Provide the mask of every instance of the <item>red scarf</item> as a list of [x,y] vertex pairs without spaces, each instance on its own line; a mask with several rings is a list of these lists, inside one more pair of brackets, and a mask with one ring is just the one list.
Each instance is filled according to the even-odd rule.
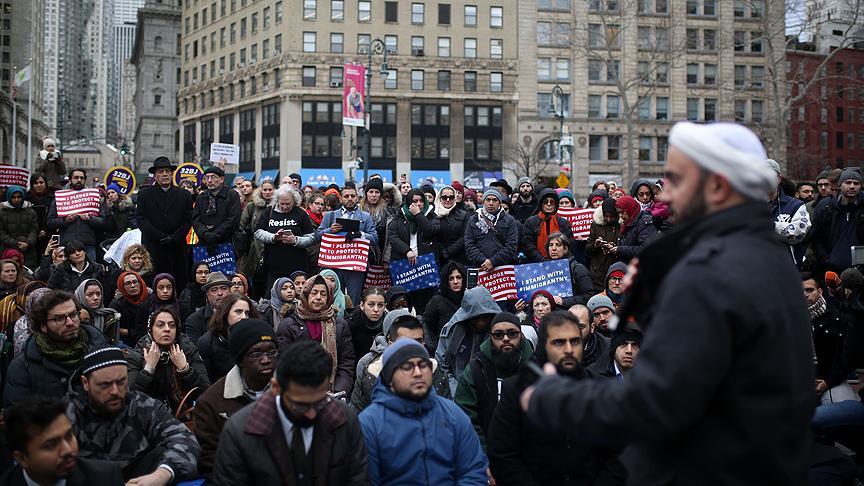
[[547,214],[541,211],[538,215],[540,219],[540,227],[537,239],[537,247],[544,258],[548,258],[548,254],[546,248],[546,244],[550,235],[555,233],[560,232],[557,219],[557,213]]
[[312,221],[315,225],[316,227],[320,226],[321,223],[323,219],[323,212],[319,215],[314,214],[312,211],[307,208],[306,211]]

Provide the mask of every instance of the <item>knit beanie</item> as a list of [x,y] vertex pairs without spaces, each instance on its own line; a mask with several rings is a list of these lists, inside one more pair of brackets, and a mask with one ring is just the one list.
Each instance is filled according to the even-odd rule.
[[610,350],[613,354],[617,348],[629,341],[634,342],[638,345],[641,345],[643,339],[643,335],[640,328],[636,323],[628,322],[623,328],[619,328],[614,334],[611,339],[611,343]]
[[81,375],[86,376],[97,370],[107,367],[121,365],[125,367],[127,364],[126,357],[123,351],[117,347],[103,347],[85,355],[82,361],[81,368]]
[[838,181],[838,185],[842,183],[847,180],[856,180],[859,182],[864,182],[864,178],[858,168],[846,168],[842,173]]
[[388,386],[396,369],[410,359],[415,358],[429,359],[429,354],[425,347],[413,339],[403,337],[398,339],[385,349],[382,359],[382,369],[379,378],[384,385]]
[[519,179],[518,180],[516,187],[517,189],[522,186],[521,185],[526,183],[531,185],[533,189],[533,183],[530,177],[523,177]]
[[368,191],[372,189],[376,189],[383,194],[383,181],[377,178],[373,178],[368,181],[365,186],[364,191],[368,192]]
[[483,200],[490,196],[496,197],[500,201],[504,201],[505,199],[501,192],[496,189],[492,187],[490,187],[483,192]]
[[602,206],[602,213],[605,215],[611,215],[617,217],[616,200],[611,198],[609,198],[604,200]]
[[463,184],[458,181],[453,181],[451,185],[452,188],[457,192],[465,194],[464,193],[464,188]]
[[112,183],[107,186],[106,191],[112,191],[112,190],[119,194],[122,194],[122,191],[119,185],[115,183]]
[[559,203],[562,199],[566,198],[570,199],[571,203],[575,206],[575,199],[571,191],[567,190],[562,190],[558,195]]
[[49,146],[56,146],[56,144],[54,140],[46,137],[43,141],[43,149],[47,150],[48,145]]
[[594,296],[589,299],[586,305],[592,313],[597,309],[605,307],[610,309],[614,311],[615,308],[613,303],[610,298],[601,294],[599,294]]
[[497,314],[492,319],[490,327],[497,323],[506,322],[511,323],[519,327],[521,326],[521,322],[517,316],[509,312],[504,311]]
[[231,327],[229,337],[229,347],[230,353],[236,364],[240,364],[249,348],[261,342],[270,342],[277,343],[274,331],[273,326],[262,320],[258,319],[244,319]]

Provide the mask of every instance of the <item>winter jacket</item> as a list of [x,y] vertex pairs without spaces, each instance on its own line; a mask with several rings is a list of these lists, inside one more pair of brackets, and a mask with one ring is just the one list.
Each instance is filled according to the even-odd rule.
[[197,457],[200,453],[200,446],[191,431],[168,412],[163,403],[135,390],[128,390],[123,409],[113,416],[107,417],[96,412],[90,407],[88,395],[79,381],[70,390],[66,414],[78,439],[80,456],[88,459],[111,460],[125,467],[153,450],[163,450],[161,463],[171,467],[178,482],[195,478]]
[[516,263],[520,236],[519,223],[511,216],[502,210],[498,213],[494,228],[488,228],[485,222],[480,221],[479,212],[472,215],[469,219],[465,229],[465,250],[468,261],[468,266],[480,266],[487,259],[491,260],[494,267]]
[[[68,369],[44,357],[36,343],[36,338],[31,336],[26,342],[23,352],[14,358],[7,370],[3,395],[3,403],[5,408],[13,403],[35,395],[57,398],[63,397],[68,391],[69,382],[73,377],[74,369]],[[80,332],[86,333],[87,341],[87,353],[94,350],[107,345],[105,338],[98,330],[88,325],[80,325]]]
[[513,217],[521,223],[525,223],[528,218],[536,214],[540,209],[538,205],[541,199],[539,196],[532,194],[531,199],[527,202],[523,202],[521,196],[517,198],[516,202],[511,204],[511,213]]
[[805,251],[803,241],[811,227],[811,223],[807,209],[801,200],[787,196],[778,186],[778,198],[770,203],[776,232],[789,247],[792,258],[796,265],[800,268],[803,263]]
[[822,268],[817,268],[817,274],[830,270],[840,273],[851,266],[851,257],[850,246],[861,245],[864,240],[864,192],[851,204],[842,204],[842,195],[827,198],[816,205],[812,233],[813,237],[812,246],[816,259],[816,263]]
[[49,208],[47,218],[48,231],[59,231],[60,239],[60,245],[62,246],[73,240],[81,241],[84,245],[93,247],[100,243],[101,240],[100,233],[108,228],[108,212],[104,203],[100,204],[98,215],[90,216],[89,220],[84,220],[79,217],[68,223],[65,217],[58,217],[57,213],[56,200],[54,200]]
[[106,222],[106,226],[105,230],[107,238],[112,239],[117,238],[131,228],[137,228],[135,209],[133,201],[128,197],[122,197],[117,204],[113,204],[108,207],[109,215]]
[[[64,480],[66,486],[90,486],[95,484],[118,485],[124,484],[123,471],[119,464],[109,461],[97,461],[77,457],[75,461],[75,468]],[[19,464],[12,468],[7,470],[0,479],[0,486],[29,486],[34,483],[26,482],[23,473],[23,469]]]
[[360,414],[360,421],[369,457],[369,483],[374,486],[391,484],[408,485],[441,485],[446,484],[471,485],[486,485],[488,481],[486,473],[487,461],[470,421],[463,411],[452,401],[438,396],[433,388],[424,399],[417,401],[405,399],[394,394],[380,381],[375,387],[372,404]]
[[346,320],[350,331],[354,352],[354,356],[362,356],[368,352],[371,348],[375,337],[382,332],[382,325],[385,314],[376,322],[372,322],[366,315],[361,308],[357,307],[351,314],[349,318]]
[[621,229],[620,238],[618,242],[618,257],[620,261],[627,263],[641,252],[642,248],[657,234],[657,229],[653,224],[653,217],[646,211],[642,211],[635,217],[637,221],[633,224],[625,226]]
[[488,328],[476,332],[468,322],[481,315],[487,315],[491,317],[501,312],[499,307],[485,287],[479,286],[466,291],[460,307],[442,329],[435,355],[436,359],[444,370],[450,377],[451,393],[455,394],[458,379],[467,367],[471,359],[479,349],[481,344],[488,337]]
[[[341,318],[335,318],[335,328],[337,350],[336,363],[336,372],[331,391],[338,392],[343,391],[350,397],[353,385],[356,361],[350,331],[345,320]],[[306,326],[306,322],[301,320],[295,313],[283,319],[277,327],[277,337],[280,348],[292,342],[304,341],[310,339]]]
[[114,286],[109,284],[109,279],[103,266],[93,262],[87,257],[87,261],[85,269],[79,273],[68,260],[58,266],[54,266],[47,283],[49,288],[74,292],[82,282],[91,279],[96,279],[100,281],[104,288],[114,288]]
[[201,290],[201,286],[194,282],[190,282],[182,291],[179,295],[178,301],[180,305],[181,319],[185,321],[192,314],[196,311],[207,305],[206,294]]
[[581,362],[583,366],[587,368],[596,363],[600,363],[598,366],[605,368],[612,357],[610,353],[611,342],[609,338],[603,335],[597,330],[596,330],[586,337],[583,336],[583,353]]
[[137,316],[141,307],[144,307],[148,304],[146,299],[140,304],[136,305],[131,303],[121,296],[112,300],[109,307],[113,308],[121,314],[120,323],[120,328],[128,330],[128,334],[122,337],[122,341],[129,346],[134,346],[143,335],[147,332],[146,328],[140,327],[137,321]]
[[[561,307],[568,308],[574,305],[579,304],[585,305],[594,294],[592,282],[588,269],[574,258],[569,256],[568,262],[572,292],[572,296],[562,298],[562,303]],[[554,261],[549,259],[544,259],[544,261]]]
[[[488,338],[480,346],[480,350],[473,357],[468,367],[459,378],[454,401],[468,416],[484,450],[487,448],[487,430],[493,414],[500,397],[501,382],[514,374],[515,370],[503,370],[498,368],[493,361],[492,344]],[[523,336],[519,351],[520,355],[519,366],[531,359],[533,355],[533,348]]]
[[[548,227],[551,226],[551,219],[542,221],[539,214],[534,214],[526,219],[523,226],[524,230],[521,235],[521,240],[522,244],[520,248],[525,252],[527,258],[527,262],[532,263],[543,261],[543,253],[537,245],[537,240],[541,230],[541,225],[547,225],[547,237],[553,233],[548,231]],[[568,220],[560,216],[556,216],[559,232],[568,237],[568,241],[573,241],[572,228]],[[548,196],[554,196],[556,201],[555,214],[558,212],[557,197],[554,190],[550,188],[546,188],[541,191],[538,197],[538,201],[541,201]]]
[[175,341],[184,353],[188,364],[188,370],[184,373],[178,373],[176,368],[169,359],[167,363],[159,362],[152,374],[146,372],[143,350],[149,349],[153,341],[149,333],[141,337],[134,349],[130,350],[127,354],[129,389],[141,392],[165,404],[171,410],[175,410],[179,403],[172,395],[175,375],[180,389],[180,400],[187,393],[197,387],[203,392],[210,384],[205,366],[198,349],[185,335],[180,334]]
[[235,362],[230,352],[229,341],[227,337],[220,335],[214,334],[212,330],[208,330],[207,332],[197,339],[197,346],[208,376],[212,382],[225,376],[235,364]]
[[141,231],[141,243],[148,248],[156,273],[168,272],[175,276],[177,288],[184,288],[188,274],[188,261],[186,239],[191,224],[193,199],[190,192],[172,185],[166,190],[157,185],[144,187],[139,191],[137,201],[136,221]]
[[262,255],[264,244],[254,238],[254,233],[261,215],[269,209],[268,202],[261,197],[260,192],[260,188],[256,188],[253,192],[252,197],[252,202],[246,205],[241,214],[239,225],[234,237],[234,246],[239,258],[243,258],[239,271],[245,275],[250,277],[254,274]]
[[63,181],[67,174],[67,168],[62,154],[52,160],[42,159],[41,152],[36,160],[36,172],[44,176],[46,180],[46,184],[49,191],[53,192],[60,189],[63,189],[64,185]]
[[253,402],[252,398],[245,394],[245,387],[239,367],[234,366],[227,375],[221,378],[200,395],[192,412],[195,435],[201,447],[201,454],[198,460],[198,469],[199,473],[208,477],[212,473],[220,435],[229,418],[239,411],[245,406]]
[[[467,283],[467,271],[460,262],[450,261],[442,266],[440,284],[438,292],[430,299],[425,308],[421,320],[424,326],[427,347],[433,354],[437,348],[440,334],[443,327],[452,317],[460,307],[465,292],[464,289]],[[463,292],[456,293],[450,290],[448,279],[453,270],[459,268],[463,276]]]
[[[192,225],[202,245],[206,245],[210,247],[224,243],[230,243],[240,223],[240,202],[238,194],[233,190],[223,185],[215,194],[211,195],[210,191],[205,189],[197,196],[191,217]],[[211,198],[215,198],[215,213],[208,215],[207,211]]]
[[446,216],[439,217],[440,225],[440,230],[438,236],[435,241],[440,262],[456,261],[463,264],[467,264],[467,258],[465,252],[465,229],[471,214],[463,205],[457,203]]
[[[269,486],[274,485],[297,486],[291,453],[279,415],[279,406],[274,395],[268,392],[262,398],[240,410],[229,418],[220,436],[213,475],[221,486]],[[360,424],[355,414],[341,401],[333,400],[319,413],[314,426],[313,438],[310,450],[312,474],[312,485],[317,486],[363,486],[368,484],[367,453]]]
[[14,249],[19,251],[18,242],[24,242],[28,244],[27,250],[23,252],[25,257],[25,265],[32,268],[37,266],[36,244],[39,229],[36,213],[31,203],[24,201],[22,207],[14,207],[8,202],[0,203],[0,244],[3,250],[8,249]]
[[[350,400],[351,405],[358,414],[370,405],[372,401],[373,391],[377,383],[383,365],[381,357],[387,346],[386,338],[382,335],[377,335],[371,349],[358,361],[356,377]],[[436,360],[432,359],[433,373],[433,387],[439,396],[450,399],[451,395],[448,375],[441,368]]]
[[[712,484],[804,484],[807,476],[810,424],[815,403],[813,367],[808,313],[801,295],[800,279],[782,244],[776,240],[766,203],[753,201],[714,213],[684,226],[679,226],[642,250],[639,273],[618,316],[625,321],[632,316],[645,329],[638,364],[625,382],[572,382],[563,377],[545,377],[537,383],[528,408],[528,418],[540,432],[578,430],[580,441],[588,445],[601,444],[613,437],[630,444],[621,459],[628,472],[630,484],[700,484],[709,478]],[[769,286],[751,275],[771,275]]]
[[[407,254],[411,249],[411,235],[408,221],[400,208],[398,213],[388,224],[387,236],[391,247],[390,261],[402,260],[407,258]],[[418,255],[434,253],[435,249],[434,241],[438,236],[440,229],[440,224],[432,206],[425,214],[419,213],[413,218],[418,229],[416,234]]]
[[814,350],[816,354],[816,377],[826,381],[829,389],[844,382],[849,374],[855,368],[848,363],[843,351],[846,347],[846,338],[850,324],[844,315],[834,306],[827,303],[825,313],[811,321]]
[[209,327],[209,322],[214,312],[213,308],[207,302],[205,305],[194,312],[187,318],[184,324],[183,331],[193,342],[197,343],[200,337],[206,333]]
[[588,239],[585,246],[585,251],[590,260],[590,274],[592,281],[594,292],[597,293],[602,292],[606,286],[606,274],[609,267],[618,260],[614,254],[608,254],[603,252],[601,248],[594,247],[594,243],[599,238],[607,242],[614,243],[619,241],[620,225],[616,219],[615,223],[607,224],[603,217],[602,207],[595,209]]

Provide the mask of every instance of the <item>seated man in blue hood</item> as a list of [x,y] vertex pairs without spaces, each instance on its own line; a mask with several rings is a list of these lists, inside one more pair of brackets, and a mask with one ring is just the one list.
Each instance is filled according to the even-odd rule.
[[434,484],[487,485],[487,460],[481,449],[479,440],[466,414],[452,401],[439,397],[432,386],[432,363],[424,346],[411,338],[400,338],[386,349],[383,355],[383,366],[373,394],[373,403],[359,415],[368,455],[369,483],[375,486],[382,484]]

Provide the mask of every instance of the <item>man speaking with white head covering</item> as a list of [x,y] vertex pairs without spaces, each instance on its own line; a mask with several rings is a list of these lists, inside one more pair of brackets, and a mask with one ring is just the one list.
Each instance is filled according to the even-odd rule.
[[804,484],[807,479],[810,419],[814,404],[814,372],[810,350],[808,314],[801,298],[800,279],[784,245],[774,236],[774,226],[765,200],[776,184],[776,176],[766,163],[766,152],[756,135],[745,127],[727,122],[704,125],[682,122],[671,128],[663,196],[675,214],[676,228],[642,250],[636,274],[618,318],[637,320],[645,331],[638,364],[625,381],[576,381],[546,375],[522,395],[522,405],[535,425],[552,433],[571,430],[588,446],[626,443],[621,459],[628,471],[628,484],[715,484]]

